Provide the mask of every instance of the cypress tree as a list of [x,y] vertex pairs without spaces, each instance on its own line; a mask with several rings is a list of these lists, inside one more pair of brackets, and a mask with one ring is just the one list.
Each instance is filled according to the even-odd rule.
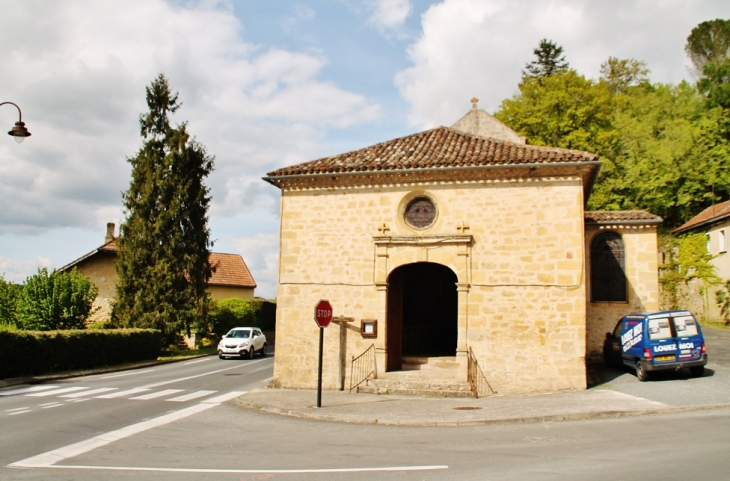
[[185,122],[174,128],[170,126],[170,115],[176,112],[180,106],[177,93],[173,94],[164,75],[160,74],[146,89],[146,99],[150,111],[140,116],[141,136],[145,141],[135,156],[127,159],[132,166],[132,177],[129,188],[123,195],[126,218],[121,227],[116,266],[118,275],[117,296],[113,315],[116,324],[123,326],[153,328],[162,330],[170,340],[178,333],[184,330],[190,333],[190,327],[202,319],[207,310],[206,286],[212,272],[209,259],[210,236],[207,213],[210,201],[209,190],[203,180],[213,170],[213,158],[208,156],[204,147],[188,134]]

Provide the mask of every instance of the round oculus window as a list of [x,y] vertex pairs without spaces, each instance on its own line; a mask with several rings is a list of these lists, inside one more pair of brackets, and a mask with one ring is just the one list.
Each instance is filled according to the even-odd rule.
[[436,216],[436,208],[431,199],[424,197],[419,197],[412,200],[407,206],[405,210],[405,219],[408,225],[415,228],[422,229],[430,226],[434,223]]

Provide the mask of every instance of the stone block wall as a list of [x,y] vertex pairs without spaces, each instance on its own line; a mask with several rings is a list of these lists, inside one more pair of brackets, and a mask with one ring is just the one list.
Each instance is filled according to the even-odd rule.
[[[312,310],[319,299],[326,298],[332,303],[335,316],[355,317],[357,325],[349,327],[345,348],[349,377],[349,360],[374,342],[380,353],[378,371],[384,371],[387,325],[387,275],[401,265],[416,262],[435,262],[451,268],[458,276],[459,308],[457,359],[471,347],[492,387],[499,393],[533,392],[585,388],[586,294],[584,275],[584,233],[582,183],[578,177],[569,179],[462,183],[449,183],[313,190],[284,190],[282,196],[280,271],[277,304],[277,343],[274,383],[282,387],[309,388],[316,387],[318,334]],[[406,202],[419,195],[429,195],[437,206],[438,214],[434,225],[422,231],[409,228],[402,219]],[[325,330],[323,383],[326,389],[337,389],[340,357],[339,328],[332,326]],[[378,339],[363,339],[359,334],[359,319],[378,319]],[[448,236],[471,236],[467,246],[463,240],[450,244]]]
[[115,254],[98,254],[82,261],[76,267],[80,272],[91,279],[98,289],[98,295],[94,302],[93,307],[97,311],[86,321],[90,323],[109,321],[111,314],[111,307],[116,295],[116,285],[117,275],[115,269]]
[[628,302],[590,302],[590,284],[587,294],[587,333],[586,344],[588,361],[602,361],[602,349],[605,333],[613,330],[617,321],[622,317],[633,312],[659,310],[658,255],[656,228],[652,226],[614,226],[601,228],[595,225],[588,225],[586,229],[585,242],[586,248],[586,279],[591,280],[590,245],[593,238],[598,234],[609,230],[621,235],[624,244],[625,256],[625,271],[627,279]]

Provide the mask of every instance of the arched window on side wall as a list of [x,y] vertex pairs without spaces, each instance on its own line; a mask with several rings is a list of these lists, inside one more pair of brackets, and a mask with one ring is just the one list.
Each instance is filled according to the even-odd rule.
[[614,232],[607,232],[595,236],[591,243],[591,302],[627,302],[627,284],[625,272],[625,253],[624,246],[621,236]]

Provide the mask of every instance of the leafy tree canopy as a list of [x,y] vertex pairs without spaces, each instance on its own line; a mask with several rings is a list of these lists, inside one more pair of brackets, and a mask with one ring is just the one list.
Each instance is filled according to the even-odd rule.
[[543,39],[539,41],[539,46],[533,50],[536,59],[525,65],[526,71],[522,72],[524,78],[539,78],[548,77],[560,72],[568,70],[569,66],[563,54],[563,48],[550,40]]
[[730,158],[725,126],[730,124],[724,109],[708,110],[697,90],[686,82],[676,85],[653,84],[647,79],[648,70],[643,62],[631,59],[625,60],[610,58],[602,66],[602,77],[597,81],[590,80],[571,69],[541,78],[523,78],[517,95],[503,101],[495,116],[535,144],[583,150],[599,154],[603,164],[589,201],[588,208],[599,210],[643,209],[664,217],[666,228],[678,226],[712,203],[713,193],[719,199],[730,197],[730,179],[721,173],[730,171]]
[[207,211],[210,203],[209,190],[203,181],[213,168],[213,158],[208,156],[204,147],[188,135],[186,122],[174,128],[170,124],[170,116],[179,109],[178,95],[172,93],[167,79],[161,73],[146,90],[148,112],[140,116],[140,132],[145,142],[136,155],[128,160],[132,166],[132,177],[129,188],[123,195],[126,219],[121,228],[121,235],[117,242],[119,250],[116,265],[118,275],[117,298],[113,314],[115,324],[133,327],[157,328],[171,337],[184,330],[188,330],[206,314],[207,307],[206,284],[212,272],[209,262],[209,249],[212,245],[209,236]]
[[613,94],[625,92],[630,87],[635,86],[648,81],[649,70],[645,62],[632,59],[619,59],[615,57],[610,57],[607,61],[602,64],[600,69],[601,75],[601,79],[607,83],[610,90]]
[[46,268],[42,268],[33,276],[27,278],[17,300],[16,314],[18,327],[28,330],[84,329],[86,320],[92,312],[92,305],[98,293],[97,287],[85,276],[75,269],[69,272],[52,271],[50,274]]
[[719,64],[730,57],[730,20],[716,19],[703,22],[693,28],[687,39],[685,50],[695,68],[697,73],[701,76],[705,75],[704,69],[709,64]]

